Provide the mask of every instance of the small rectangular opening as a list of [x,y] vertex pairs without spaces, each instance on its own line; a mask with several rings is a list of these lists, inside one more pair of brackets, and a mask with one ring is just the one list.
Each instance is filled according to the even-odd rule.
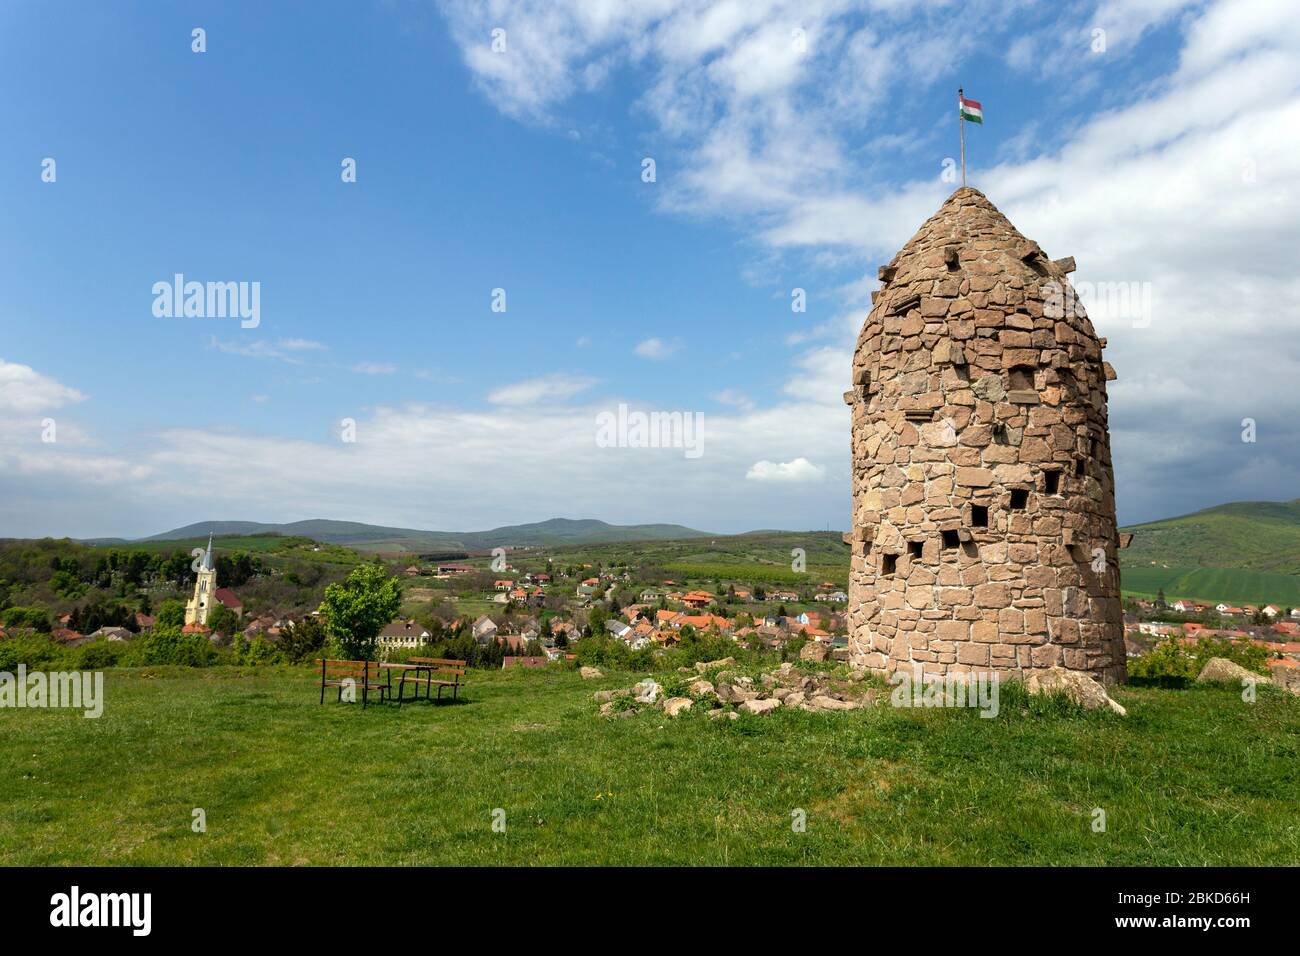
[[898,555],[894,554],[882,554],[882,576],[891,576],[895,573],[897,565]]
[[1008,433],[1006,425],[1001,422],[994,422],[991,427],[992,438],[995,443],[1004,445],[1008,443]]
[[1044,492],[1049,495],[1054,495],[1058,494],[1060,485],[1060,470],[1049,470],[1044,472]]
[[943,544],[943,548],[957,548],[960,544],[960,538],[957,529],[950,529],[941,531]]
[[1081,477],[1085,475],[1085,460],[1082,458],[1077,458],[1075,464],[1075,475]]
[[1035,370],[1032,366],[1020,365],[1010,368],[1008,375],[1008,390],[1031,390],[1035,388],[1034,380]]
[[988,507],[979,505],[971,505],[971,526],[976,527],[987,528],[989,515]]
[[923,541],[910,541],[908,544],[908,551],[911,558],[918,559],[922,557],[923,549]]
[[1029,491],[1025,489],[1012,489],[1010,493],[1010,508],[1013,510],[1024,510],[1027,505]]

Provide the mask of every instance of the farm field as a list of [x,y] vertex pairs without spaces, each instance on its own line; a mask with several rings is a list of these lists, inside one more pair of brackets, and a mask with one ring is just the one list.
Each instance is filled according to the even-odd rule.
[[1275,603],[1281,606],[1300,606],[1300,575],[1233,568],[1134,566],[1122,563],[1121,572],[1122,589],[1126,595],[1154,598],[1162,588],[1167,599],[1184,598],[1256,604]]
[[[470,671],[467,702],[454,706],[320,706],[310,668],[109,670],[104,716],[94,721],[68,711],[0,710],[0,865],[338,864],[605,865],[891,864],[1268,865],[1300,863],[1295,794],[1300,791],[1300,699],[1264,688],[1254,705],[1230,689],[1159,690],[1122,687],[1114,692],[1130,716],[1088,713],[1003,688],[1001,713],[991,721],[969,711],[878,708],[830,715],[789,711],[719,723],[697,712],[672,721],[655,712],[614,720],[597,717],[592,690],[625,686],[641,675],[614,674],[586,683],[570,670]],[[1092,832],[1093,808],[1106,810],[1106,832]],[[206,833],[190,829],[195,807],[206,813]],[[791,830],[796,808],[807,813],[806,833]],[[490,827],[496,809],[504,811],[505,833]]]

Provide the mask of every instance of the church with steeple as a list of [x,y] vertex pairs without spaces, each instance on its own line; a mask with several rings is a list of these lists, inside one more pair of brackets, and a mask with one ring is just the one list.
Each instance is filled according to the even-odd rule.
[[210,533],[209,542],[199,567],[193,596],[187,604],[185,614],[185,626],[194,625],[206,626],[212,604],[216,599],[217,582],[212,550],[212,534]]

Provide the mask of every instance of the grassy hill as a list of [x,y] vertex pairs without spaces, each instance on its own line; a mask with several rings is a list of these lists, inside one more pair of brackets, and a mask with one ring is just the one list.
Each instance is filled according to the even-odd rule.
[[1287,502],[1239,502],[1225,504],[1186,515],[1124,528],[1136,534],[1132,545],[1123,554],[1126,567],[1170,565],[1187,568],[1233,568],[1254,571],[1300,575],[1300,498]]
[[1167,599],[1186,598],[1263,606],[1269,602],[1284,607],[1300,606],[1300,576],[1232,568],[1191,568],[1183,566],[1130,566],[1126,564],[1121,569],[1122,590],[1127,594],[1138,597],[1153,598],[1162,590]]
[[206,538],[207,534],[246,536],[272,534],[304,537],[367,551],[402,552],[481,551],[497,547],[530,546],[557,546],[569,544],[679,539],[706,536],[710,533],[672,524],[615,525],[598,520],[554,518],[543,522],[501,527],[487,531],[449,532],[378,526],[355,522],[315,519],[279,524],[244,521],[222,521],[200,522],[148,537],[147,541],[171,541],[179,539]]
[[[157,668],[107,673],[108,706],[96,721],[69,710],[0,708],[0,829],[0,865],[966,865],[1279,865],[1300,860],[1300,833],[1294,815],[1300,699],[1266,688],[1249,704],[1232,687],[1171,690],[1122,687],[1113,691],[1130,717],[1078,712],[1004,693],[998,717],[986,720],[970,709],[890,707],[824,715],[782,708],[770,716],[719,722],[697,711],[672,721],[656,711],[617,721],[597,716],[593,690],[626,686],[643,675],[609,672],[602,680],[584,681],[573,671],[472,671],[460,705],[354,706],[319,701],[312,668]],[[208,832],[191,831],[193,807],[205,808]],[[1094,807],[1107,810],[1106,832],[1091,830]],[[493,808],[504,810],[506,832],[493,832]],[[805,832],[790,825],[795,808],[806,812]]]
[[[849,567],[849,550],[843,543],[839,532],[812,531],[808,532],[764,531],[737,535],[702,536],[690,539],[640,542],[633,548],[615,544],[573,545],[547,554],[565,562],[612,564],[634,559],[640,566],[658,566],[682,579],[738,580],[761,585],[796,585],[829,582],[846,587]],[[792,571],[792,550],[803,549],[807,572]]]

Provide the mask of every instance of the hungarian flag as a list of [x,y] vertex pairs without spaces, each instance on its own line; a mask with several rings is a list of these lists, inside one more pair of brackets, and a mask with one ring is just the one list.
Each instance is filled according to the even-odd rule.
[[982,108],[979,102],[966,98],[959,92],[959,111],[962,119],[982,125]]

